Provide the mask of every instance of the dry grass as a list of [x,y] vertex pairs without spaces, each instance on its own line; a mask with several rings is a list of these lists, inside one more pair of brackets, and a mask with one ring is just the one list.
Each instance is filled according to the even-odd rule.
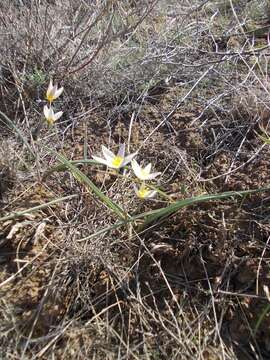
[[[217,1],[140,1],[10,0],[0,4],[0,142],[0,217],[6,219],[0,222],[0,359],[207,359],[268,359],[270,349],[269,326],[269,278],[269,192],[241,198],[207,202],[185,208],[167,218],[154,223],[146,229],[140,229],[138,221],[119,228],[112,228],[117,220],[115,213],[68,171],[49,172],[58,162],[56,152],[71,160],[90,159],[104,143],[114,150],[125,141],[130,152],[139,149],[138,160],[153,163],[154,168],[163,173],[157,185],[175,200],[205,194],[263,188],[269,185],[269,148],[257,135],[269,126],[270,103],[268,74],[269,42],[269,5],[266,0],[256,7],[255,0],[248,3],[239,0]],[[143,202],[136,199],[130,181],[93,165],[80,165],[79,169],[107,196],[131,215],[168,205],[166,198],[159,197]],[[42,117],[45,93],[50,77],[65,87],[64,95],[56,101],[56,108],[64,111],[63,117],[52,127],[47,127]],[[34,212],[25,211],[37,206]]]

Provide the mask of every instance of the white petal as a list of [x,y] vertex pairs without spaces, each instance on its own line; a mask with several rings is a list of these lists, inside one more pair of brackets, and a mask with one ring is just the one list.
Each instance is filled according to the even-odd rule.
[[49,109],[46,105],[44,108],[44,114],[47,120],[48,119],[54,119],[54,112],[52,108],[50,106]]
[[139,190],[135,184],[133,184],[133,187],[135,192],[138,197],[139,197],[139,192],[138,194]]
[[48,88],[46,94],[47,99],[48,99],[54,96],[55,90],[56,90],[58,89],[54,87],[56,86],[53,86],[53,84],[51,80]]
[[134,153],[129,155],[125,157],[123,163],[122,162],[121,167],[125,166],[126,165],[131,162],[131,161],[137,154],[137,152]]
[[151,170],[151,163],[150,163],[144,168],[144,172],[147,174],[150,174]]
[[160,172],[156,172],[156,173],[149,174],[146,178],[145,176],[145,180],[152,180],[157,177],[157,176],[161,174]]
[[158,191],[153,190],[149,192],[146,197],[149,198],[151,198],[155,196],[157,192]]
[[56,90],[55,91],[54,95],[55,99],[59,97],[62,93],[64,89],[62,86],[60,89]]
[[59,119],[63,114],[63,112],[61,111],[59,112],[57,112],[54,116],[55,121]]
[[92,156],[93,159],[99,163],[103,164],[107,166],[108,166],[108,164],[107,160],[104,159],[96,156]]
[[55,94],[57,90],[57,85],[54,85],[52,89],[52,93],[55,97]]
[[47,92],[51,93],[54,87],[53,84],[52,80],[50,79],[49,85],[47,91]]
[[49,116],[49,109],[47,105],[45,105],[43,111],[46,118]]
[[50,107],[48,112],[48,116],[52,118],[54,118],[54,111],[52,107]]
[[124,158],[125,154],[125,144],[123,143],[124,144],[120,144],[120,145],[117,156],[119,156],[123,158]]
[[134,159],[133,161],[132,159],[131,165],[134,172],[136,176],[140,179],[141,179],[141,168],[137,161]]
[[111,162],[114,157],[115,157],[114,153],[104,146],[102,144],[102,152],[105,158],[108,162]]

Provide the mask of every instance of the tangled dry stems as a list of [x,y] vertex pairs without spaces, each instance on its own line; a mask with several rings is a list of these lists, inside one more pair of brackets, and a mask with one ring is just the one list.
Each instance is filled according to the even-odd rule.
[[[232,200],[190,207],[141,233],[131,226],[82,241],[86,237],[115,222],[113,214],[107,209],[67,172],[56,173],[44,178],[44,173],[54,165],[54,158],[48,148],[63,152],[70,159],[89,157],[100,149],[100,143],[106,143],[113,147],[128,139],[129,150],[140,149],[145,157],[164,172],[161,187],[177,199],[202,193],[262,187],[269,182],[269,150],[256,135],[262,126],[267,129],[269,116],[268,63],[268,33],[260,38],[246,27],[250,15],[241,12],[243,5],[240,1],[228,1],[225,6],[218,1],[193,2],[98,1],[90,5],[85,1],[57,1],[8,1],[1,5],[1,111],[11,119],[14,127],[1,118],[1,215],[22,210],[71,194],[78,194],[75,198],[13,221],[9,220],[1,224],[0,290],[1,346],[5,358],[126,359],[240,359],[265,358],[269,349],[268,329],[269,244],[269,196],[254,196],[241,203]],[[84,166],[82,170],[108,195],[127,210],[142,212],[150,208],[161,207],[163,199],[142,204],[133,197],[127,184],[113,175]],[[57,103],[65,112],[62,120],[52,129],[48,130],[41,118],[45,90],[50,76],[65,86],[65,97]]]

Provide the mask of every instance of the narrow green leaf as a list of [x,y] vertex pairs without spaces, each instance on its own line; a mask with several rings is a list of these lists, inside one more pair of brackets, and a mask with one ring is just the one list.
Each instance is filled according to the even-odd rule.
[[167,217],[176,212],[180,209],[187,206],[202,202],[207,202],[213,200],[219,200],[227,198],[241,196],[241,197],[255,193],[266,191],[270,191],[270,187],[260,188],[260,189],[240,191],[231,191],[218,194],[202,195],[191,198],[178,201],[164,208],[159,209],[151,211],[145,214],[145,220],[143,224],[143,228],[149,224],[162,218]]
[[120,206],[115,203],[98,188],[82,171],[75,166],[67,159],[62,155],[55,153],[59,161],[66,166],[77,180],[85,185],[92,191],[96,194],[99,199],[109,208],[114,211],[117,216],[123,219],[124,217],[124,219],[128,217],[128,215]]
[[153,222],[158,220],[161,218],[165,218],[170,215],[187,206],[193,205],[197,203],[210,201],[213,200],[219,200],[227,198],[239,196],[243,197],[250,194],[262,192],[270,190],[270,187],[260,188],[260,189],[240,191],[239,192],[235,191],[226,192],[218,194],[206,195],[197,196],[195,197],[178,201],[173,204],[163,208],[146,212],[140,214],[134,215],[127,219],[122,221],[118,221],[114,224],[101,229],[95,233],[88,236],[77,241],[85,241],[102,234],[121,227],[129,223],[134,222],[138,220],[144,219],[143,224],[139,227],[139,231],[143,230],[146,226]]
[[255,325],[254,332],[255,335],[257,333],[259,328],[264,320],[265,317],[269,314],[270,308],[270,304],[268,303],[263,310],[258,319]]
[[49,202],[24,210],[18,212],[14,212],[1,218],[0,217],[0,221],[5,221],[14,219],[25,215],[28,214],[41,210],[50,206],[66,200],[69,200],[78,196],[79,195],[74,194],[73,195],[65,196],[67,197],[58,198]]
[[[58,172],[63,171],[67,169],[67,165],[63,163],[61,164],[59,164],[51,168],[44,173],[43,178],[47,177],[49,175],[55,172]],[[83,159],[79,160],[69,160],[69,163],[73,165],[89,164],[92,165],[98,165],[100,164],[96,161],[91,159]]]
[[[6,125],[17,134],[29,151],[33,156],[33,157],[37,157],[36,156],[27,140],[25,138],[20,131],[14,124],[4,113],[0,111],[0,121],[5,122]],[[1,116],[3,119],[5,120],[1,120]]]

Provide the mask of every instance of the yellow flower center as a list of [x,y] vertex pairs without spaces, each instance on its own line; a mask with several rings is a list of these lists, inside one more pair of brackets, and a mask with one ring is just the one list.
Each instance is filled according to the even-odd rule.
[[121,165],[124,159],[120,156],[115,156],[113,160],[112,161],[112,165],[117,168],[119,168]]
[[139,190],[138,191],[138,195],[140,198],[144,198],[147,197],[147,196],[149,192],[149,191],[145,186],[141,186]]
[[47,119],[47,123],[50,125],[52,125],[54,122],[55,121],[53,117],[48,117]]
[[53,94],[54,93],[48,93],[47,95],[47,99],[50,103],[53,102],[53,101],[55,98]]

